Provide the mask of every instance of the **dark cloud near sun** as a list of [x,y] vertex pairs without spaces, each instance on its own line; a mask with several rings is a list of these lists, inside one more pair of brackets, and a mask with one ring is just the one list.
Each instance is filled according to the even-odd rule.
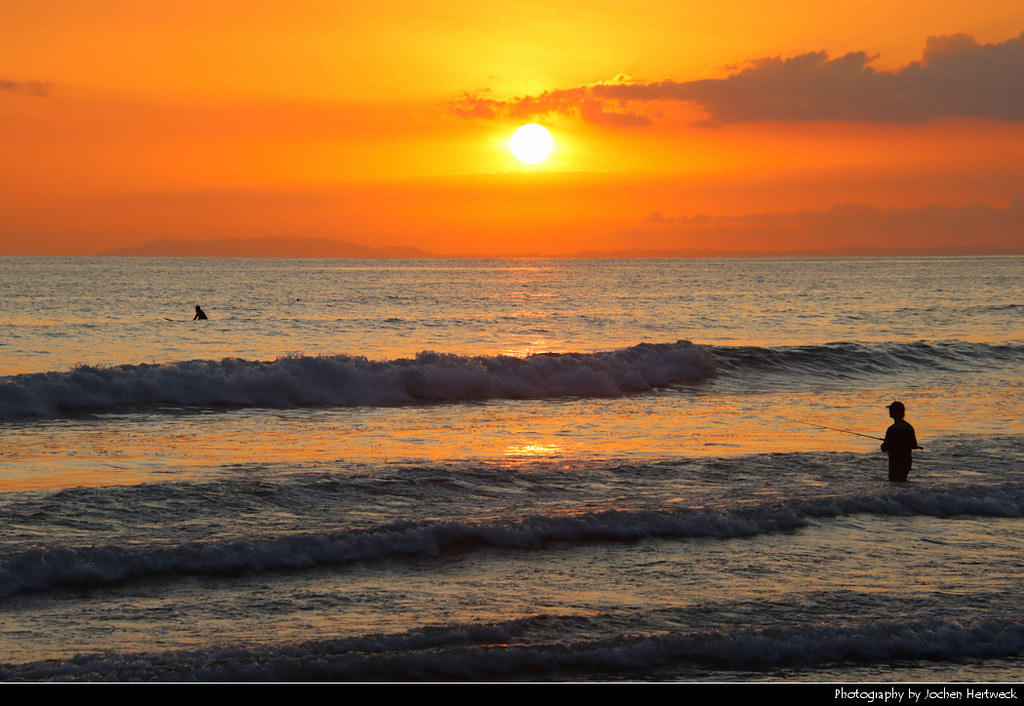
[[552,113],[579,114],[586,122],[612,126],[643,126],[651,124],[651,118],[642,113],[624,109],[625,99],[618,99],[613,95],[615,89],[634,85],[628,77],[620,75],[611,82],[547,91],[535,96],[527,96],[504,100],[467,92],[453,103],[453,110],[462,117],[491,119],[499,117],[527,120]]
[[16,81],[4,79],[0,79],[0,91],[12,93],[21,93],[31,95],[38,97],[49,97],[52,85],[51,83],[39,81]]
[[854,52],[832,59],[823,50],[786,58],[765,58],[752,61],[725,78],[688,81],[638,82],[621,76],[610,82],[555,90],[505,101],[466,93],[454,106],[456,111],[468,117],[509,117],[526,119],[553,113],[574,113],[591,123],[607,125],[646,125],[656,121],[658,102],[687,103],[702,109],[705,124],[768,121],[871,121],[893,123],[912,123],[940,117],[963,117],[1024,122],[1024,34],[1000,43],[981,45],[971,35],[960,34],[928,37],[921,60],[894,71],[878,71],[870,65],[875,58],[863,52]]

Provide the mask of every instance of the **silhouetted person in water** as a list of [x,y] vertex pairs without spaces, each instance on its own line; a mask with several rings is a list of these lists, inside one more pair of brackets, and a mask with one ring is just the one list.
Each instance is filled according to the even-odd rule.
[[204,312],[198,304],[195,308],[196,313],[193,320],[207,320],[208,318]]
[[918,444],[914,428],[904,420],[905,410],[905,405],[897,400],[888,406],[890,417],[895,421],[887,430],[881,448],[889,456],[889,480],[893,482],[905,482],[911,469],[912,463],[912,450],[921,448]]

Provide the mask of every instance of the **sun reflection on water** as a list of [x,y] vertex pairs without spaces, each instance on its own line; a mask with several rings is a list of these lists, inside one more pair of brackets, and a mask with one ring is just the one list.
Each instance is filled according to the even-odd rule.
[[504,454],[507,457],[524,458],[522,457],[535,458],[544,458],[563,455],[566,450],[564,446],[560,444],[548,443],[526,443],[522,444],[510,445],[506,447]]

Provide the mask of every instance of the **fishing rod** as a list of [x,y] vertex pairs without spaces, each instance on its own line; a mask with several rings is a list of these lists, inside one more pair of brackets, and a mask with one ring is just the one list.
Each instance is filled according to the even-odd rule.
[[880,437],[876,437],[869,435],[847,430],[813,423],[786,417],[783,418],[794,422],[831,430],[839,432],[863,437],[885,442],[885,439]]

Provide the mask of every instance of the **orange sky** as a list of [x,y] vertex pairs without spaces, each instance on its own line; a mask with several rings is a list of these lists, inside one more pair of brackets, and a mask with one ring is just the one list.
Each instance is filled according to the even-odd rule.
[[[857,247],[1024,247],[1024,4],[1005,0],[880,2],[631,0],[382,2],[189,0],[161,3],[132,0],[0,0],[0,254],[92,254],[168,238],[195,240],[267,237],[330,238],[363,245],[413,246],[441,254],[546,254],[649,249],[755,251]],[[508,151],[508,138],[524,122],[542,122],[555,136],[553,155],[538,165],[522,165]]]

